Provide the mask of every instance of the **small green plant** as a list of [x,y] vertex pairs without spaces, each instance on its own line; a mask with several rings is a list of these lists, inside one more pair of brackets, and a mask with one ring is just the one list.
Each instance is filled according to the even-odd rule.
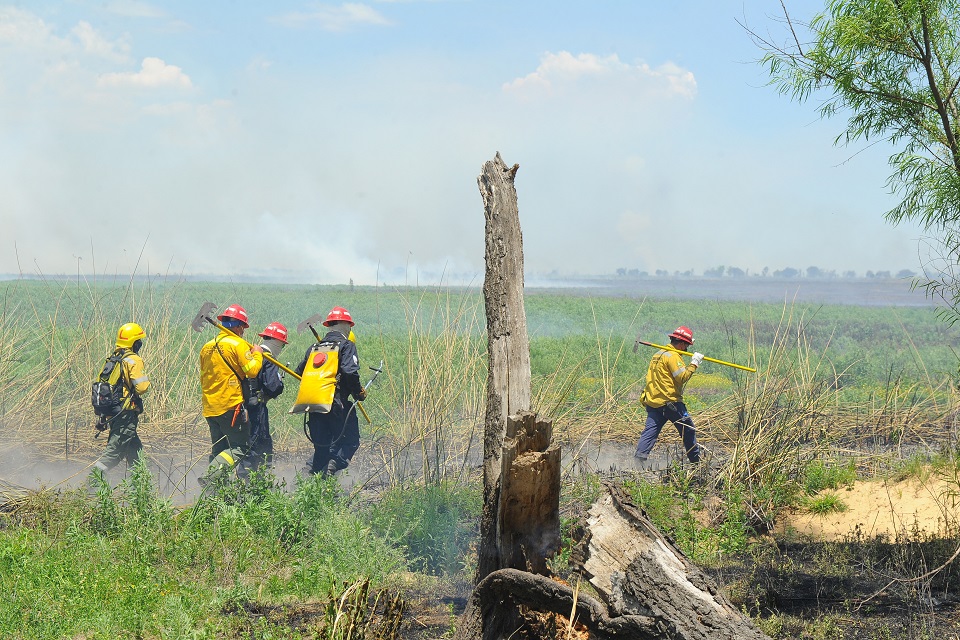
[[833,513],[838,513],[847,511],[848,507],[838,496],[832,493],[824,493],[808,499],[806,506],[807,510],[814,514],[821,515],[825,515]]
[[853,485],[857,478],[856,462],[852,460],[845,463],[829,465],[824,461],[819,459],[813,461],[806,466],[804,474],[804,487],[807,495],[814,495],[826,489],[836,489]]
[[670,484],[652,484],[641,481],[626,481],[623,486],[656,526],[670,536],[681,550],[697,563],[711,565],[719,563],[732,555],[746,550],[750,542],[751,529],[740,489],[729,487],[722,496],[712,495],[709,499],[713,504],[713,509],[707,509],[707,492],[694,486],[695,475],[678,469]]
[[476,524],[482,507],[478,490],[448,481],[437,484],[394,488],[387,491],[378,502],[370,507],[368,514],[370,524],[374,531],[404,548],[411,564],[430,574],[452,576],[464,568],[464,559],[477,536]]

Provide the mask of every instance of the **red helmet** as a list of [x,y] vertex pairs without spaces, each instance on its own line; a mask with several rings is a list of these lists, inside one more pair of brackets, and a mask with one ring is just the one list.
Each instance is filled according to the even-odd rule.
[[351,326],[355,326],[349,311],[342,307],[334,307],[329,313],[327,317],[323,322],[323,326],[329,326],[334,323],[341,322],[346,322]]
[[692,345],[694,341],[691,329],[685,326],[680,326],[672,333],[668,337],[685,343],[689,345]]
[[285,326],[277,321],[272,323],[268,324],[262,332],[258,334],[260,337],[277,339],[285,344],[288,344],[287,335],[288,337],[288,332]]
[[248,328],[249,326],[247,313],[243,307],[236,304],[232,304],[225,309],[221,314],[217,316],[221,322],[227,319],[233,319],[237,320],[242,324],[244,328]]

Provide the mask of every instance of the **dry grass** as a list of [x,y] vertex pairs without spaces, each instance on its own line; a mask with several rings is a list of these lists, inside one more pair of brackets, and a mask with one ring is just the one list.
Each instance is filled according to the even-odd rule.
[[163,294],[155,296],[150,286],[138,287],[131,282],[121,288],[83,281],[71,284],[48,282],[46,294],[57,300],[50,311],[42,311],[30,296],[19,296],[16,284],[8,288],[0,324],[0,344],[11,357],[0,361],[0,411],[3,427],[19,442],[44,458],[95,458],[102,444],[93,442],[94,417],[89,405],[90,382],[113,347],[118,326],[131,320],[149,328],[144,352],[152,385],[140,429],[162,447],[181,440],[198,420],[200,403],[196,388],[196,354],[200,337],[187,331],[180,320],[183,314],[176,287],[165,287]]
[[[16,284],[6,288],[0,319],[0,372],[0,422],[11,438],[42,457],[96,460],[103,441],[93,441],[93,417],[88,405],[89,382],[112,347],[117,326],[131,319],[150,328],[144,354],[153,386],[140,427],[148,448],[198,460],[208,449],[207,431],[201,416],[196,353],[207,335],[189,332],[182,318],[192,316],[174,282],[159,288],[128,282],[120,286],[83,281],[45,284],[45,293],[57,303],[40,309],[28,295],[19,296]],[[867,399],[853,405],[840,399],[843,373],[832,368],[829,344],[812,346],[805,335],[809,320],[785,305],[775,338],[761,350],[751,324],[746,363],[758,367],[759,374],[737,372],[724,390],[694,412],[700,439],[722,464],[719,479],[759,489],[778,477],[797,477],[806,461],[826,454],[856,456],[864,468],[877,470],[912,451],[905,444],[937,446],[948,432],[955,442],[958,398],[945,382],[930,374],[925,381],[908,383],[893,377]],[[464,478],[479,461],[486,390],[485,320],[481,299],[467,292],[440,287],[402,297],[407,335],[374,335],[386,368],[367,407],[375,419],[363,450],[379,462],[375,482],[398,484],[413,480],[432,482]],[[567,450],[577,452],[585,443],[636,442],[646,417],[637,399],[644,380],[624,372],[626,359],[644,356],[631,354],[632,338],[596,330],[587,350],[568,355],[552,373],[534,382],[533,409],[554,422],[555,439]],[[295,429],[277,432],[275,445],[280,454],[309,446]],[[668,446],[680,440],[667,428],[660,441]],[[592,378],[583,374],[586,360],[594,362]],[[757,503],[758,518],[766,508]]]

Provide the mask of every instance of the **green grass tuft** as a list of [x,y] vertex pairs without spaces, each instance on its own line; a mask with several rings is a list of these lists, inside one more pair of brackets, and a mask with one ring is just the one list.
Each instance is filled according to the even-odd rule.
[[838,513],[847,511],[848,507],[837,495],[830,493],[825,493],[808,499],[806,506],[807,510],[818,515],[827,515],[833,513]]

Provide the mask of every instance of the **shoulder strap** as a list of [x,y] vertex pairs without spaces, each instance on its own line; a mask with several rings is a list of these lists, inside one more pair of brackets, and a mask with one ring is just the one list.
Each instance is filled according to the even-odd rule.
[[123,365],[123,360],[128,350],[122,349],[117,349],[114,353],[107,357],[99,378],[101,382],[109,382],[110,375],[116,367],[120,367],[120,374],[117,382],[121,382],[132,394],[134,391],[131,385],[126,369]]
[[220,348],[219,343],[219,336],[215,339],[214,344],[216,349],[221,356],[224,362],[231,371],[238,379],[241,384],[243,383],[244,379],[232,366],[229,362]]

